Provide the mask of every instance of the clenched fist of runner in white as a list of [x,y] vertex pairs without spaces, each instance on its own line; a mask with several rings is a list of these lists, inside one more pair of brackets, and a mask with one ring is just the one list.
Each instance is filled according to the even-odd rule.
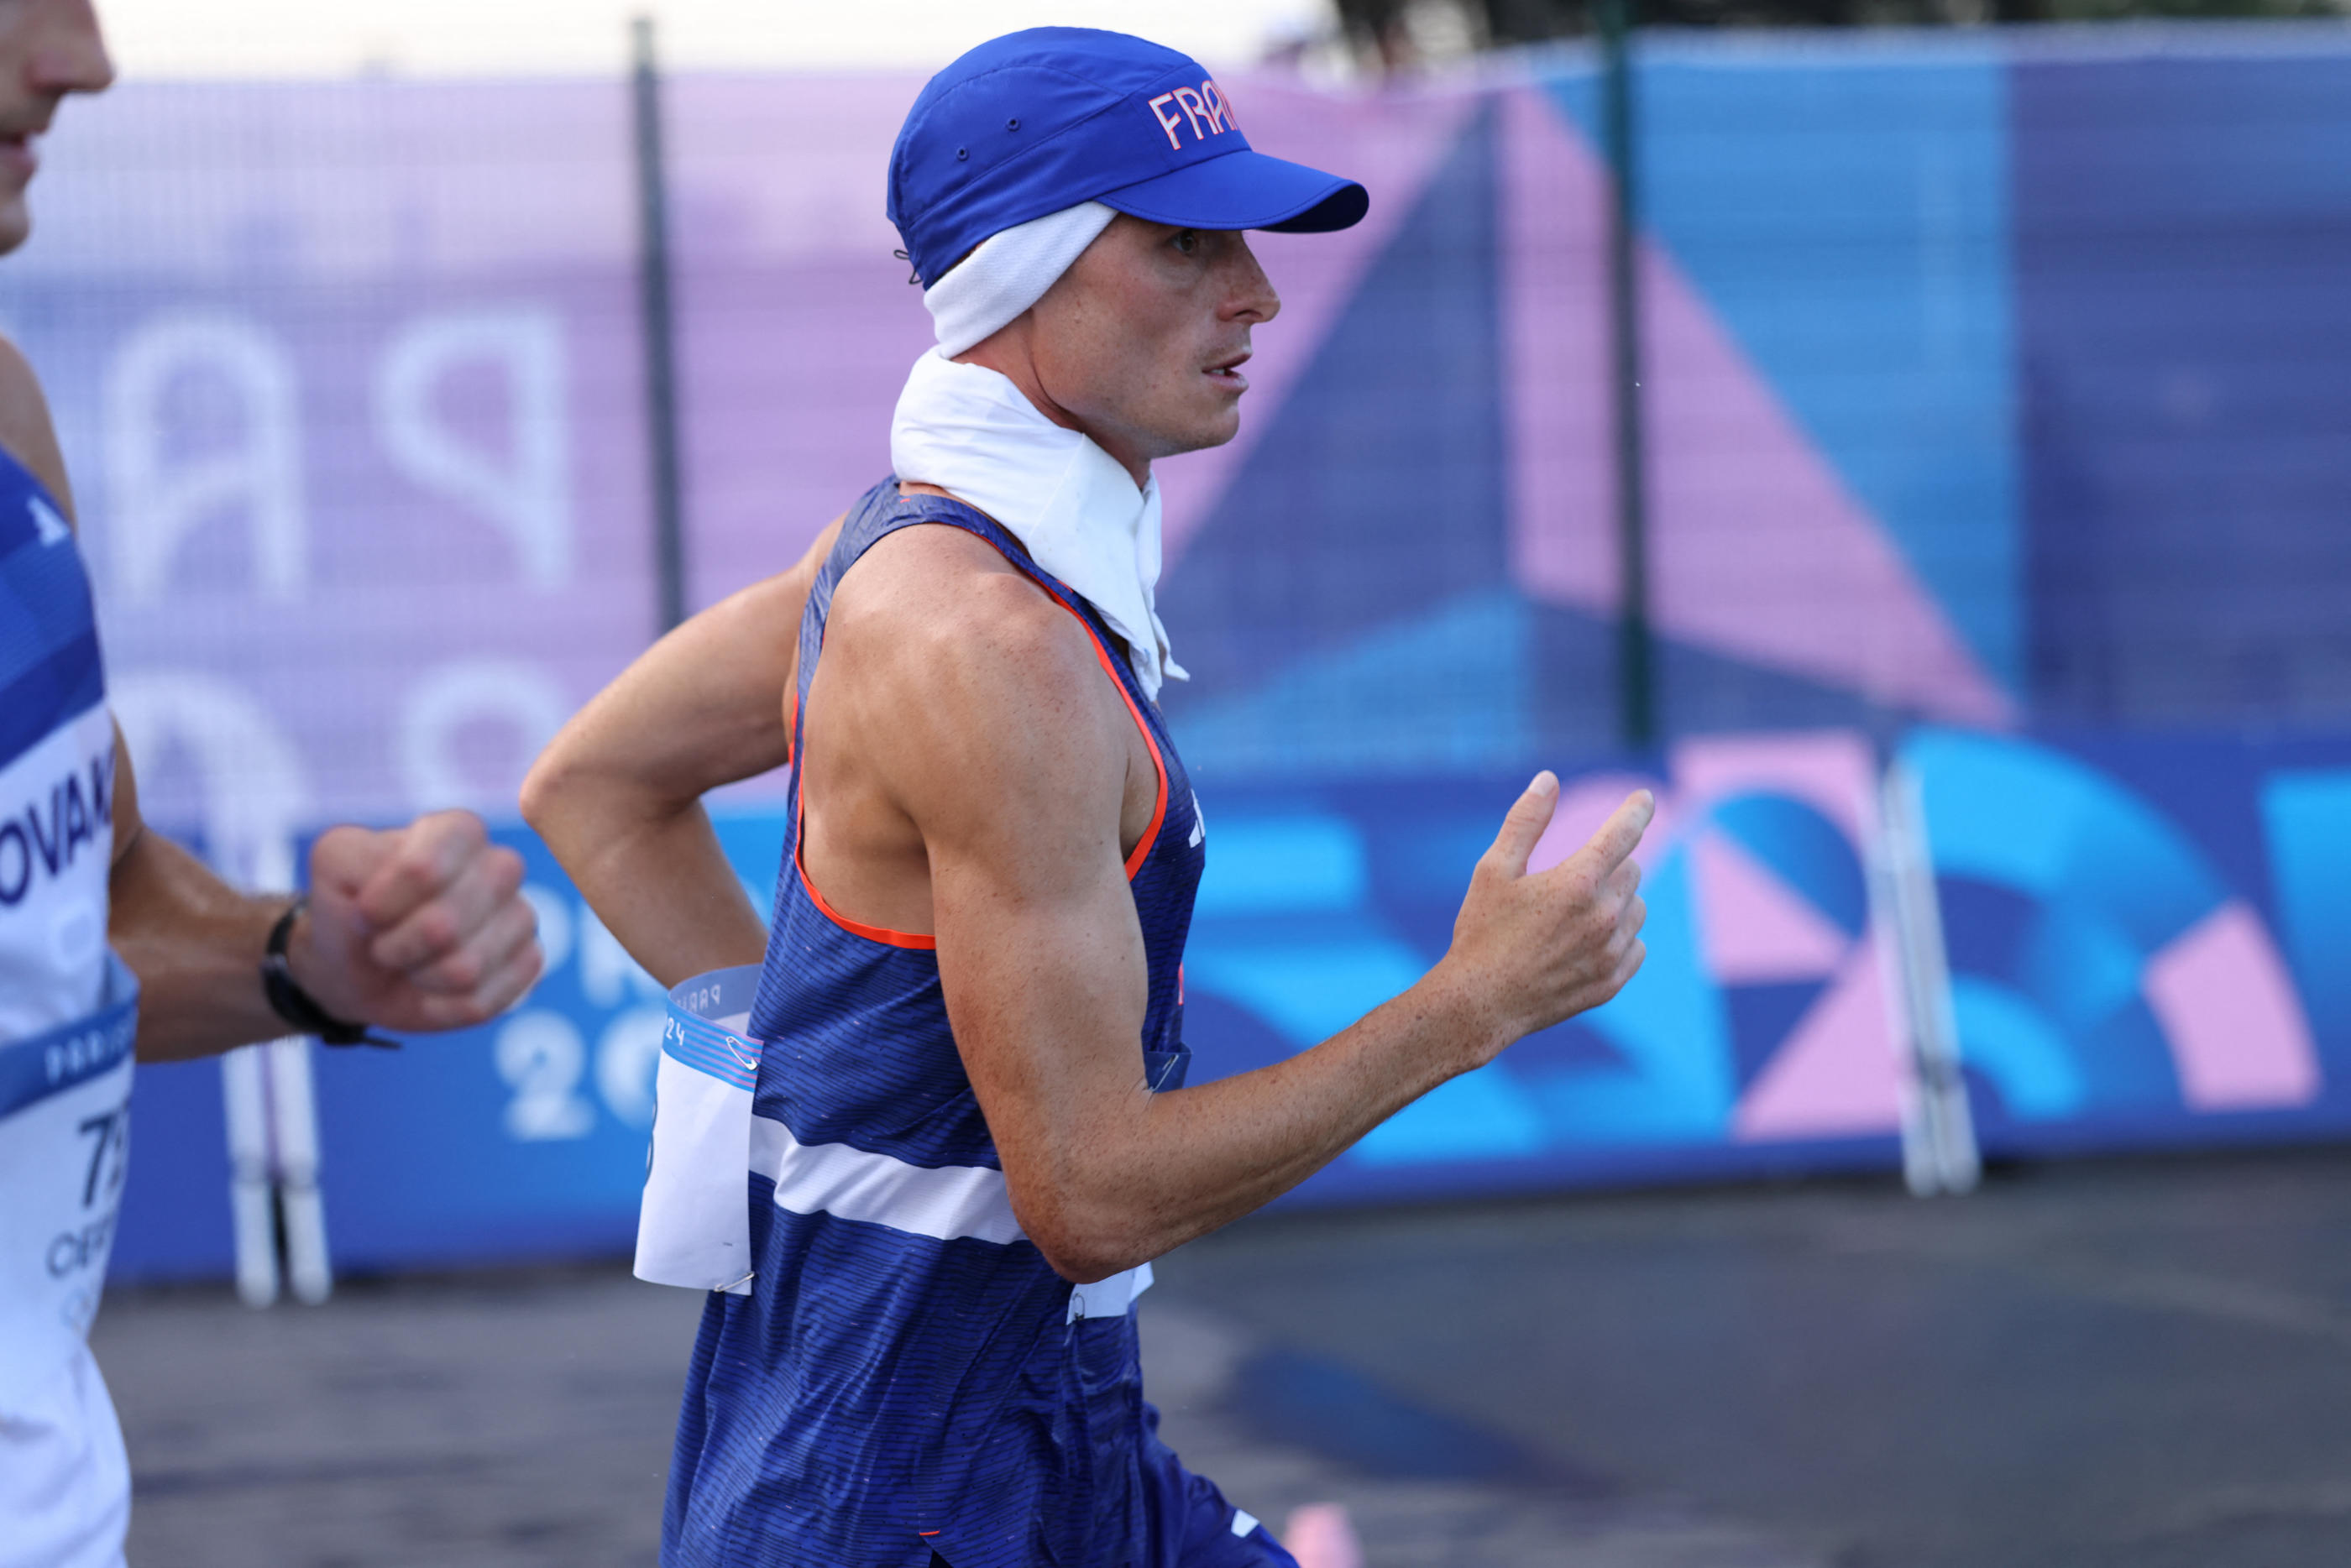
[[346,825],[320,836],[311,853],[310,905],[290,936],[287,959],[298,981],[329,1013],[397,1033],[463,1028],[495,1016],[517,1000],[537,978],[542,962],[532,907],[520,894],[524,863],[514,850],[490,844],[481,820],[467,811],[444,811],[421,816],[404,828],[379,832]]
[[1509,812],[1493,846],[1480,857],[1456,922],[1454,940],[1439,969],[1450,969],[1487,1025],[1468,1035],[1481,1065],[1511,1042],[1612,1000],[1639,969],[1646,952],[1639,936],[1647,911],[1637,892],[1641,868],[1630,857],[1655,814],[1655,800],[1647,791],[1633,792],[1583,846],[1555,867],[1531,874],[1528,860],[1551,822],[1561,794],[1558,778],[1548,771],[1539,774]]
[[[336,1020],[405,1033],[456,1029],[485,1022],[515,1002],[536,979],[542,964],[532,909],[519,893],[524,865],[516,852],[491,844],[481,820],[467,811],[426,814],[398,830],[331,827],[312,846],[309,902],[288,931],[285,960],[291,977],[316,1006]],[[267,1002],[259,968],[267,938],[288,905],[286,894],[246,895],[231,889],[185,851],[143,826],[130,753],[118,749],[113,805],[115,858],[110,879],[110,939],[141,983],[137,1054],[150,1062],[204,1055],[288,1033],[289,1023]]]

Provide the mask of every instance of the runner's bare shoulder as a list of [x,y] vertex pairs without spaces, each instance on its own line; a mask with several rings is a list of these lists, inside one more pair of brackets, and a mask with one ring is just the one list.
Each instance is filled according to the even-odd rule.
[[0,334],[0,446],[26,467],[49,493],[71,522],[74,510],[63,459],[46,398],[29,361],[13,341]]
[[973,794],[993,794],[991,781],[1038,805],[1067,789],[1105,798],[1114,822],[1126,759],[1125,717],[1082,623],[982,539],[950,526],[918,526],[887,535],[843,576],[835,594],[817,680],[830,689],[831,718],[810,710],[816,733],[837,722],[892,776],[965,786]]
[[828,624],[827,653],[850,649],[859,662],[886,651],[934,680],[959,685],[958,667],[1026,670],[1050,685],[1057,678],[1081,677],[1095,667],[1090,641],[1081,623],[986,541],[953,525],[930,525],[904,528],[879,540],[839,582]]

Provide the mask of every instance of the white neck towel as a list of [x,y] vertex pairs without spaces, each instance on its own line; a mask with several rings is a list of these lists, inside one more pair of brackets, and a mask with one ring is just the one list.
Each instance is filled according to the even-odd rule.
[[923,354],[910,374],[893,416],[891,442],[893,469],[900,482],[935,484],[994,519],[1018,538],[1038,566],[1084,598],[1127,643],[1131,663],[1145,693],[1155,700],[1164,679],[1188,679],[1170,656],[1167,635],[1155,612],[1155,587],[1162,566],[1160,494],[1155,477],[1139,491],[1126,469],[1084,434],[1056,425],[1039,411],[1008,379],[985,367],[953,362],[943,348]]

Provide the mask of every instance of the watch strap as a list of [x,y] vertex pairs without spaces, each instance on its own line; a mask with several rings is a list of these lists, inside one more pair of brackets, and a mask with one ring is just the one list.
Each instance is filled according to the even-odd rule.
[[295,981],[286,956],[293,924],[309,903],[307,896],[298,897],[280,916],[270,931],[260,970],[264,993],[274,1012],[299,1033],[318,1038],[322,1044],[332,1046],[365,1045],[397,1050],[399,1043],[371,1033],[370,1024],[340,1020],[329,1012]]

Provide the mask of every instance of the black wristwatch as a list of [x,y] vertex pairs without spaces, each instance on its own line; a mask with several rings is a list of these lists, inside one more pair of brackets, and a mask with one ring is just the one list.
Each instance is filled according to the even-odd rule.
[[397,1050],[399,1043],[372,1034],[369,1023],[346,1022],[329,1013],[293,979],[286,954],[293,925],[308,903],[306,896],[297,898],[271,928],[260,970],[263,991],[273,1011],[298,1033],[313,1036],[329,1046],[364,1045]]

